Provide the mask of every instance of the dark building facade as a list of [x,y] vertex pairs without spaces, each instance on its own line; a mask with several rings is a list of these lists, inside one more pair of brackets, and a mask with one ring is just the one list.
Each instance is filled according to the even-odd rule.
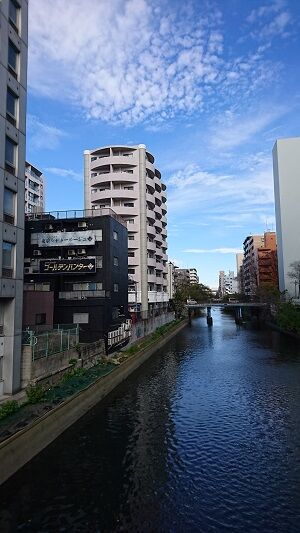
[[102,338],[107,338],[109,333],[126,322],[128,310],[128,267],[127,230],[125,222],[110,209],[58,212],[27,215],[25,225],[24,303],[23,328],[50,329],[55,324],[79,324],[80,342],[92,342]]

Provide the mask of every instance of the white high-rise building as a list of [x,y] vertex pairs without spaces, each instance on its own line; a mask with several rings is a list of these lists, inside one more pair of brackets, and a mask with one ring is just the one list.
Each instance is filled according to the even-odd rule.
[[197,269],[195,268],[189,268],[189,273],[190,283],[193,284],[199,284],[199,278],[197,273]]
[[154,156],[148,152],[144,144],[133,146],[110,146],[84,151],[85,209],[110,208],[127,221],[128,235],[128,273],[132,281],[129,296],[129,301],[132,311],[136,310],[141,313],[142,319],[154,315],[167,309],[169,299],[167,289],[167,253],[166,187],[161,180],[161,174],[154,164]]
[[39,170],[30,163],[26,162],[25,167],[25,214],[43,212],[45,207],[45,203],[44,202],[45,198],[44,193],[45,195],[44,187],[45,189],[44,177],[41,171]]
[[300,261],[300,206],[299,202],[300,194],[300,137],[276,140],[273,150],[273,165],[276,220],[277,245],[278,263],[279,285],[280,291],[287,291],[289,297],[294,297],[298,290],[295,286],[295,280],[290,278],[291,264]]
[[24,199],[25,153],[26,100],[27,76],[28,4],[27,0],[1,0],[0,5],[0,146],[0,235],[1,240],[0,267],[0,395],[15,393],[20,387],[22,322],[24,236]]

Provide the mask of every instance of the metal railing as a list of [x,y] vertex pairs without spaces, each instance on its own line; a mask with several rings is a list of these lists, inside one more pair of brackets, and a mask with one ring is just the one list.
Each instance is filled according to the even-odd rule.
[[118,215],[109,207],[99,208],[83,210],[52,211],[50,212],[34,213],[30,213],[25,215],[26,220],[51,220],[49,221],[68,219],[82,219],[90,217],[92,218],[102,216],[110,216],[119,222],[124,226],[127,227],[126,223],[123,218]]
[[30,330],[23,331],[22,336],[22,344],[26,346],[30,346],[32,351],[32,361],[38,359],[66,351],[78,344],[79,340],[79,326],[73,324],[71,329],[55,329],[44,333],[40,333]]

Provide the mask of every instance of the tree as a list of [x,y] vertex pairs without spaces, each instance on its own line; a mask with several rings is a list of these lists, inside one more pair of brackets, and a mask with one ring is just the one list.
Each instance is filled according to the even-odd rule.
[[[290,270],[288,273],[288,277],[289,277],[294,280],[295,286],[295,298],[300,298],[300,261],[296,261],[290,264]],[[297,293],[297,285],[298,287],[298,296]]]

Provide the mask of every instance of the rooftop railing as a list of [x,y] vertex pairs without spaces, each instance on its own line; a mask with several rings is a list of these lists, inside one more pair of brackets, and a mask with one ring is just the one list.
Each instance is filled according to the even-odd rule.
[[67,220],[77,219],[92,218],[104,216],[110,216],[127,228],[127,225],[123,218],[115,213],[112,209],[108,207],[109,208],[99,208],[83,210],[52,211],[51,212],[35,213],[26,214],[26,220]]

